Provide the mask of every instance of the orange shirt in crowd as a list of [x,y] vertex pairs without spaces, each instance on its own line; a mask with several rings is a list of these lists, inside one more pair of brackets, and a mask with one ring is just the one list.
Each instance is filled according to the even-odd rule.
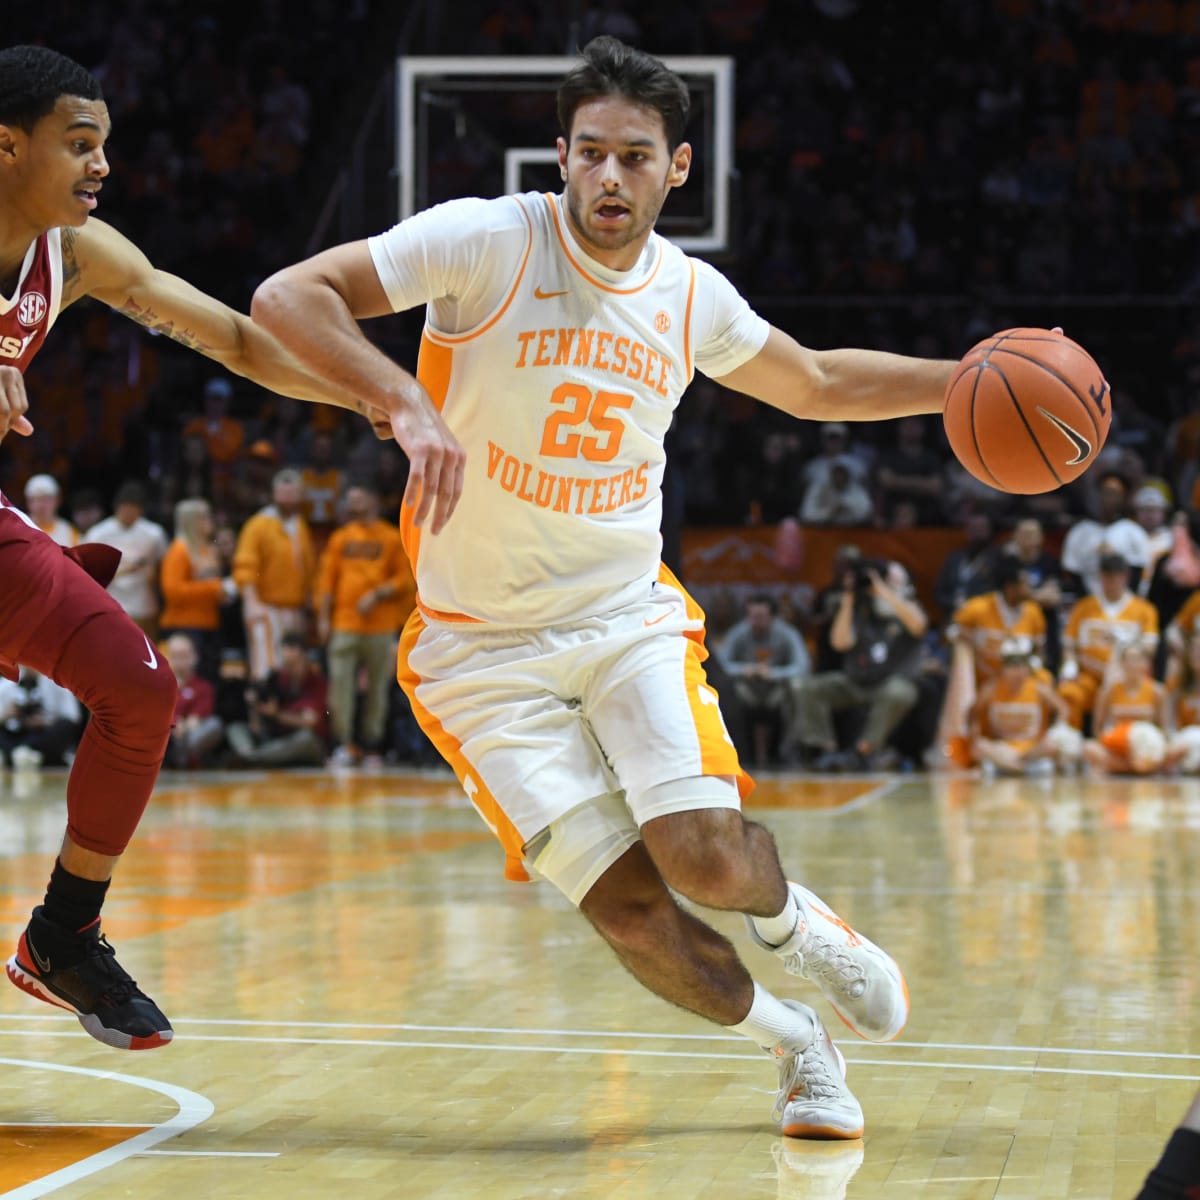
[[223,595],[223,586],[215,554],[205,563],[196,563],[186,541],[176,537],[168,548],[160,566],[160,586],[164,602],[159,625],[164,629],[187,629],[214,631],[220,627],[220,608]]
[[954,613],[951,635],[959,635],[970,644],[974,652],[976,685],[980,686],[999,672],[1001,665],[1000,649],[1005,639],[1025,635],[1036,648],[1044,639],[1046,631],[1045,616],[1039,604],[1031,600],[1023,601],[1015,610],[1004,604],[1001,593],[996,591],[970,598]]
[[335,467],[321,468],[306,466],[301,469],[304,498],[304,513],[311,526],[332,526],[337,518],[337,500],[344,487],[343,471]]
[[[318,606],[332,596],[331,626],[334,631],[363,634],[399,631],[415,605],[416,586],[408,559],[404,551],[399,530],[395,525],[378,519],[369,522],[351,521],[333,532],[322,555],[318,583]],[[376,603],[365,616],[357,611],[357,602],[363,595],[383,584],[391,584],[393,595]]]
[[1116,644],[1139,637],[1147,649],[1153,652],[1159,631],[1158,610],[1145,599],[1127,593],[1114,603],[1110,603],[1095,595],[1089,595],[1076,602],[1071,609],[1064,634],[1064,647],[1076,653],[1080,669],[1097,677],[1103,677]]
[[1177,631],[1181,636],[1181,641],[1185,642],[1200,630],[1200,590],[1195,590],[1188,598],[1172,620],[1170,628]]
[[244,426],[239,420],[224,415],[215,421],[199,416],[187,422],[182,431],[183,438],[197,436],[205,438],[210,462],[227,468],[237,460],[242,450],[245,438]]
[[1163,687],[1152,679],[1145,679],[1132,691],[1119,677],[1111,685],[1108,691],[1107,725],[1115,725],[1125,722],[1142,721],[1157,723],[1159,698]]
[[1039,678],[1030,673],[1016,689],[1010,687],[1003,677],[997,676],[989,688],[987,696],[981,696],[980,727],[985,738],[1012,743],[1030,743],[1041,737],[1049,726],[1054,710],[1039,692]]
[[274,506],[268,506],[250,518],[240,531],[235,552],[232,575],[239,588],[253,586],[261,603],[282,608],[306,608],[311,595],[316,563],[311,534],[304,519],[298,516],[284,523]]

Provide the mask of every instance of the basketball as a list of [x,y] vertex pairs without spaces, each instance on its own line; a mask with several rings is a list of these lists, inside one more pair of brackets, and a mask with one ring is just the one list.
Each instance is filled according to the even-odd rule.
[[978,343],[962,358],[947,387],[943,415],[947,439],[958,460],[972,476],[998,490],[1016,494],[1046,493],[1075,480],[1086,470],[1103,447],[1112,420],[1109,388],[1102,372],[1088,352],[1063,334],[1046,329],[1020,328],[1003,331]]

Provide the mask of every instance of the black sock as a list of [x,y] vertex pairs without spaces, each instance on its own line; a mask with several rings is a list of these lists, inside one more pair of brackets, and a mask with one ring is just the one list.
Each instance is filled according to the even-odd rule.
[[92,881],[70,874],[57,859],[41,909],[43,917],[64,930],[76,933],[98,920],[110,881]]

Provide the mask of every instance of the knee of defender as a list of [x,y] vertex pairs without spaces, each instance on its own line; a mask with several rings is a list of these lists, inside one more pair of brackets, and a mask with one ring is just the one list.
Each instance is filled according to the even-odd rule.
[[165,736],[172,726],[178,693],[178,687],[174,674],[168,669],[160,668],[153,671],[124,673],[110,680],[91,697],[81,697],[91,710],[94,719],[101,721],[111,728],[126,728],[133,725],[146,732],[162,732]]

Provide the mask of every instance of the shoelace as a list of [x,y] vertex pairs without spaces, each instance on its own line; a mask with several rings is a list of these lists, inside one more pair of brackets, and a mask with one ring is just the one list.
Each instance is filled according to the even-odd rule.
[[802,1092],[806,1099],[817,1101],[839,1099],[841,1090],[830,1071],[817,1039],[802,1051],[795,1051],[780,1067],[780,1083],[772,1118],[777,1122],[781,1121],[787,1104]]
[[837,946],[816,934],[810,933],[803,945],[788,956],[788,962],[795,961],[797,973],[807,974],[811,971],[817,973],[854,999],[860,998],[866,988],[865,973],[863,967]]
[[100,934],[87,956],[103,974],[109,977],[110,982],[101,995],[100,1002],[108,1006],[117,1007],[139,994],[136,983],[115,959],[115,951],[104,934]]

